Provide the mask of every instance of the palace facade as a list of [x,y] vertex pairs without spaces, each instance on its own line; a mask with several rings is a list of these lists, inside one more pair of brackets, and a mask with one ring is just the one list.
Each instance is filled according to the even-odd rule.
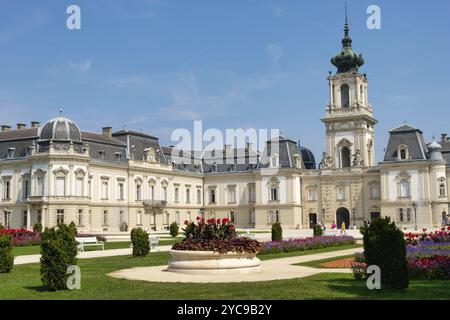
[[244,148],[225,147],[206,156],[200,152],[177,151],[160,145],[159,139],[150,135],[129,130],[114,131],[109,127],[103,128],[101,133],[83,132],[77,124],[62,115],[43,124],[32,122],[30,127],[19,123],[14,131],[7,124],[0,128],[0,223],[11,228],[31,228],[38,222],[45,226],[75,222],[79,230],[85,232],[115,232],[140,226],[146,229],[164,230],[174,221],[181,225],[186,220],[194,220],[200,215],[219,218],[228,217],[239,227],[267,229],[277,220],[286,228],[310,228],[317,223],[357,226],[381,216],[389,216],[400,225],[409,228],[435,227],[447,222],[449,206],[447,175],[450,163],[450,138],[443,134],[440,142],[426,143],[421,130],[405,124],[391,130],[389,142],[382,163],[376,163],[374,134],[376,123],[368,97],[368,78],[358,70],[364,63],[362,56],[354,52],[347,22],[342,48],[331,61],[338,71],[328,77],[330,98],[322,120],[326,130],[326,147],[319,165],[310,150],[283,136],[267,141],[265,149],[261,154],[250,143]]

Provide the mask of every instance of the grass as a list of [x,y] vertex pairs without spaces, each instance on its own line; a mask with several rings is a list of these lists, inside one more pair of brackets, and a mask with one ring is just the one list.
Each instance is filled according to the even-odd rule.
[[[14,247],[12,252],[14,256],[27,255],[31,255],[40,254],[40,246],[32,246],[28,247]],[[105,250],[120,249],[129,248],[131,242],[128,241],[124,242],[105,242]],[[171,239],[169,240],[160,240],[158,244],[159,246],[172,245],[180,241],[179,239]],[[93,251],[98,250],[98,247],[87,247],[84,251]]]
[[335,257],[321,260],[320,260],[304,262],[296,264],[294,265],[303,266],[317,268],[321,269],[326,269],[328,268],[321,265],[323,263],[330,262],[347,258],[351,258],[355,256],[353,255],[346,255],[344,256]]
[[[146,299],[172,299],[176,300],[209,299],[231,300],[242,299],[352,299],[445,299],[450,297],[450,281],[412,281],[409,290],[395,293],[389,292],[368,291],[364,282],[354,280],[352,274],[322,274],[306,278],[264,282],[244,283],[207,284],[171,283],[150,283],[139,281],[131,281],[111,278],[106,275],[117,270],[143,266],[153,266],[166,264],[169,258],[169,252],[151,253],[147,258],[115,257],[79,260],[79,264],[82,274],[82,290],[55,292],[47,292],[41,285],[39,273],[40,268],[39,264],[15,266],[11,274],[0,274],[0,299],[79,299],[83,300],[98,299],[129,299],[133,300]],[[267,255],[266,259],[277,259],[279,255]],[[308,254],[317,253],[314,249]],[[298,256],[307,252],[297,253]]]

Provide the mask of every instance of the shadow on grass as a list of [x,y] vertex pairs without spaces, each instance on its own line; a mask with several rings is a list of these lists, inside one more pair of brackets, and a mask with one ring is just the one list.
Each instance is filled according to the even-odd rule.
[[28,286],[30,287],[25,287],[25,289],[36,292],[47,292],[50,291],[46,288],[48,287],[42,286]]

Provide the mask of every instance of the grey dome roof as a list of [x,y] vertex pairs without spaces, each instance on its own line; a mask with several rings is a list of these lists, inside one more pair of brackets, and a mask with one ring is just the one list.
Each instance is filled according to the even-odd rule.
[[316,169],[316,164],[314,154],[308,149],[302,146],[300,146],[300,150],[304,164],[305,164],[306,169]]
[[42,140],[70,141],[77,142],[81,142],[81,132],[77,124],[71,120],[61,116],[50,120],[41,127],[39,134],[39,139]]

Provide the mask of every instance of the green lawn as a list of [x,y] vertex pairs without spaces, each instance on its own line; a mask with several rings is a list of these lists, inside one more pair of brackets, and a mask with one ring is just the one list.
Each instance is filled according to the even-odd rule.
[[[31,246],[29,247],[14,247],[13,250],[13,256],[41,254],[40,253],[40,246]],[[130,247],[130,243],[129,241],[127,242],[106,242],[105,245],[105,250],[118,249],[128,248]],[[169,240],[160,240],[158,244],[159,246],[172,245],[180,241],[180,239],[171,239]],[[84,250],[87,251],[94,251],[99,249],[95,247],[88,247]]]
[[333,251],[344,250],[356,248],[362,248],[362,245],[358,244],[353,244],[351,245],[346,245],[335,247],[330,247],[318,249],[313,250],[299,251],[284,253],[265,255],[260,255],[257,257],[261,260],[267,260],[277,258],[282,258],[307,255],[318,253],[332,252]]
[[[188,284],[150,283],[138,281],[119,280],[107,276],[107,274],[117,270],[134,267],[164,265],[169,259],[169,252],[151,253],[147,258],[115,257],[82,260],[78,263],[82,271],[82,290],[55,292],[46,292],[41,285],[39,273],[40,268],[39,264],[15,266],[11,274],[0,274],[0,299],[148,299],[176,299],[180,300],[199,299],[365,299],[441,299],[450,298],[450,281],[413,281],[409,289],[401,293],[377,292],[367,290],[362,282],[354,280],[352,274],[322,274],[307,278],[253,283],[218,284]],[[340,250],[346,247],[296,252],[297,255],[313,254],[328,249]],[[263,259],[284,258],[284,254],[266,255]]]

